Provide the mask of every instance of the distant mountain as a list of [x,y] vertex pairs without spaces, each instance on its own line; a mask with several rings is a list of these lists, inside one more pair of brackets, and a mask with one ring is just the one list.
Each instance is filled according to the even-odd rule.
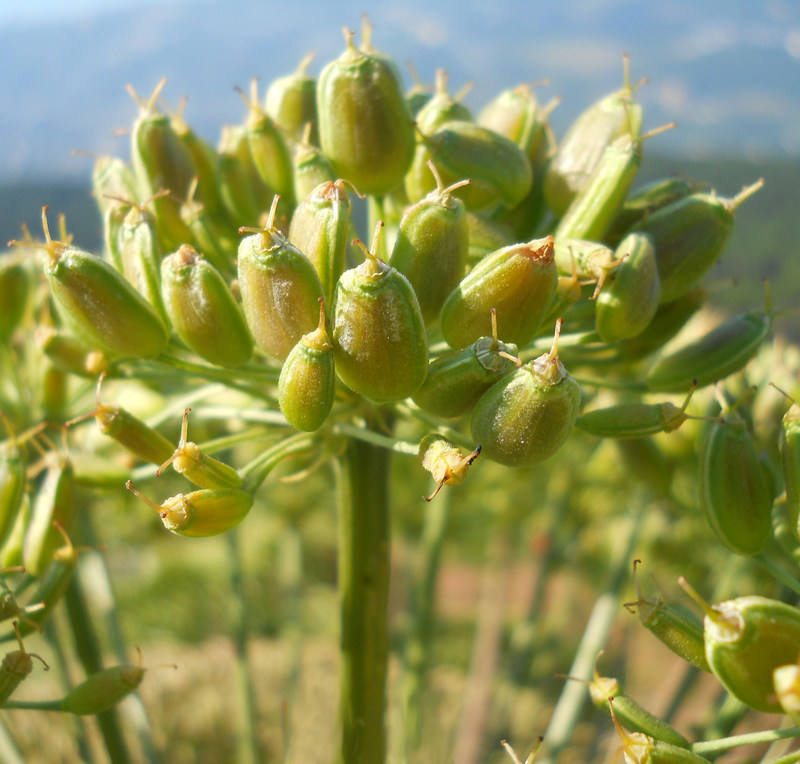
[[138,109],[123,87],[129,81],[145,97],[163,75],[170,79],[164,95],[173,106],[188,95],[187,118],[200,133],[215,142],[222,124],[242,120],[245,108],[232,89],[258,75],[264,83],[293,69],[309,49],[318,51],[315,72],[344,49],[340,28],[359,26],[362,8],[369,6],[375,46],[395,56],[399,64],[411,59],[424,80],[431,83],[437,66],[448,70],[453,91],[472,81],[475,86],[465,102],[476,110],[501,88],[549,77],[551,85],[538,91],[544,102],[559,93],[564,102],[552,115],[557,135],[588,103],[621,85],[621,52],[630,53],[634,80],[646,74],[651,81],[639,91],[649,128],[675,119],[680,128],[657,138],[659,151],[696,157],[725,150],[747,155],[800,155],[800,5],[783,0],[645,3],[637,0],[562,0],[558,3],[467,0],[434,3],[409,0],[402,5],[387,1],[292,2],[198,0],[35,25],[0,27],[0,180],[51,178],[66,181],[89,176],[88,160],[71,156],[72,149],[126,155],[127,142],[113,134],[134,120]]

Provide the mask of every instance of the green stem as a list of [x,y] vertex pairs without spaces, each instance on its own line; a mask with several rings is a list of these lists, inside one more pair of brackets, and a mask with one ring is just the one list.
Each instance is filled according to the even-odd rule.
[[385,710],[388,651],[387,605],[390,566],[389,529],[389,493],[388,486],[391,452],[361,440],[351,439],[340,459],[339,477],[339,551],[338,572],[341,618],[340,650],[341,654],[339,711],[341,730],[340,764],[380,764],[385,760],[386,746]]
[[800,737],[800,728],[794,727],[787,729],[769,730],[727,737],[716,740],[692,744],[692,751],[702,756],[717,755],[742,746],[767,743],[782,739]]
[[415,578],[412,603],[412,621],[404,651],[404,675],[402,689],[404,728],[404,742],[407,758],[409,753],[419,746],[427,674],[435,616],[435,588],[440,565],[441,550],[445,535],[449,511],[450,493],[446,491],[429,505],[425,513],[423,531],[418,553],[417,574]]
[[242,490],[253,494],[266,479],[270,473],[283,459],[311,451],[314,440],[313,434],[301,433],[285,439],[270,447],[240,470],[243,479]]
[[401,441],[366,428],[344,422],[334,424],[331,428],[331,432],[337,435],[341,435],[358,440],[386,449],[399,453],[408,454],[417,456],[419,449],[419,444]]
[[[631,529],[624,545],[618,549],[612,568],[612,577],[605,591],[596,601],[568,675],[591,679],[598,652],[604,648],[613,622],[620,610],[619,594],[629,575],[632,552],[637,539],[643,512],[632,519]],[[544,737],[548,745],[551,761],[557,761],[559,754],[568,744],[588,695],[588,687],[581,682],[567,682],[556,706]]]
[[781,568],[772,558],[766,554],[762,553],[752,558],[757,562],[775,577],[781,583],[796,594],[800,595],[800,581]]
[[226,535],[230,568],[230,580],[232,592],[231,604],[232,612],[229,626],[232,634],[236,656],[236,682],[239,694],[240,710],[235,714],[236,760],[237,764],[254,764],[259,761],[259,752],[257,732],[257,715],[253,685],[251,679],[257,675],[250,661],[247,646],[248,631],[247,604],[239,534],[242,531],[238,528]]

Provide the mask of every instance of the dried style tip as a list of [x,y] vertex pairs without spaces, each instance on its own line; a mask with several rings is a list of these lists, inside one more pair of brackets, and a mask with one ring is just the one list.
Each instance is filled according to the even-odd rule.
[[435,491],[429,496],[422,496],[427,502],[431,501],[439,492],[444,485],[456,485],[462,482],[466,477],[468,469],[481,453],[481,448],[479,444],[469,455],[463,456],[459,448],[449,440],[438,434],[432,434],[424,437],[420,443],[418,455],[424,469],[430,472],[437,483]]

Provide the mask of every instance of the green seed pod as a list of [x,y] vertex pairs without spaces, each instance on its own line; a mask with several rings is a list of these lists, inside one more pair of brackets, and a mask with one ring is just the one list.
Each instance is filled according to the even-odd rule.
[[711,672],[706,656],[703,635],[703,625],[694,615],[683,607],[670,604],[656,597],[644,597],[639,585],[637,570],[638,560],[634,560],[634,578],[636,583],[637,601],[624,604],[629,613],[635,609],[642,624],[667,647],[677,655],[703,671]]
[[440,322],[442,335],[450,346],[457,349],[465,347],[480,338],[491,334],[490,316],[492,307],[497,310],[498,336],[523,348],[535,335],[548,311],[556,292],[557,272],[553,254],[553,238],[548,237],[503,248],[487,256],[476,265],[449,295],[442,308]]
[[196,199],[216,218],[221,219],[228,223],[227,214],[221,193],[220,184],[219,162],[217,151],[197,134],[189,125],[183,117],[187,99],[183,98],[176,113],[170,116],[170,120],[172,128],[186,149],[191,160],[197,187]]
[[444,485],[456,485],[462,482],[466,477],[468,469],[481,453],[480,444],[470,454],[463,456],[459,448],[449,440],[438,434],[430,434],[421,440],[418,452],[418,456],[424,469],[430,472],[437,483],[437,487],[432,495],[423,497],[427,501],[431,501],[438,493]]
[[629,194],[610,226],[604,238],[605,243],[615,247],[632,227],[656,211],[691,194],[698,190],[698,183],[679,177],[670,177],[664,179],[653,181],[636,188]]
[[72,334],[49,326],[38,326],[33,334],[37,347],[49,360],[56,367],[62,370],[79,376],[94,378],[108,367],[108,361],[102,351],[92,350]]
[[117,249],[123,275],[156,310],[162,321],[166,322],[166,315],[162,301],[160,286],[160,267],[163,255],[158,239],[155,217],[144,208],[152,199],[144,204],[131,206],[126,214],[118,231]]
[[253,348],[253,342],[243,315],[227,284],[218,271],[189,245],[182,245],[178,251],[164,258],[161,265],[162,291],[165,306],[175,332],[190,349],[212,364],[229,367],[240,366],[251,359]]
[[439,128],[447,122],[455,120],[466,121],[472,121],[472,116],[468,108],[449,95],[447,90],[449,77],[447,72],[441,68],[436,71],[436,87],[435,92],[416,116],[416,126],[422,135],[429,136],[436,132]]
[[577,419],[576,426],[585,431],[598,437],[623,438],[640,438],[662,432],[671,432],[677,429],[690,417],[685,412],[694,389],[693,387],[680,409],[669,401],[657,404],[634,403],[617,405],[585,413]]
[[219,218],[210,214],[203,204],[197,201],[194,197],[195,183],[190,190],[190,197],[181,207],[181,215],[191,230],[199,251],[203,252],[203,257],[221,274],[232,277],[236,271],[236,257],[239,240],[230,231],[237,231],[238,227],[231,228],[225,223],[221,223]]
[[331,162],[337,177],[348,179],[363,193],[380,197],[385,195],[402,182],[413,158],[415,138],[412,118],[392,68],[378,57],[360,51],[353,45],[353,32],[346,32],[347,48],[340,58],[325,67],[320,76],[317,89],[317,107],[321,148]]
[[138,192],[136,179],[130,166],[117,157],[105,156],[99,156],[95,161],[91,179],[92,193],[98,205],[101,215],[105,218],[109,209],[119,206],[119,199],[138,200]]
[[780,601],[755,595],[740,597],[713,605],[706,604],[682,576],[678,582],[705,611],[704,628],[705,654],[712,672],[731,694],[750,707],[770,713],[780,713],[781,709],[773,685],[773,673],[776,668],[796,662],[800,640],[800,610]]
[[771,331],[771,316],[761,311],[751,311],[737,316],[723,323],[708,333],[655,362],[648,371],[646,381],[648,389],[654,392],[682,392],[696,379],[698,387],[704,387],[743,369],[754,356]]
[[336,383],[333,348],[325,327],[324,301],[320,299],[320,317],[318,327],[312,332],[303,336],[292,350],[282,366],[278,386],[278,402],[281,411],[292,426],[299,430],[312,432],[320,428],[327,418],[333,405]]
[[348,387],[376,402],[401,400],[411,395],[421,386],[427,373],[428,359],[427,340],[424,323],[416,296],[407,278],[376,256],[382,223],[377,226],[371,252],[358,241],[367,258],[359,267],[345,271],[337,284],[332,337],[337,375]]
[[[161,79],[147,102],[142,101],[129,84],[128,91],[140,107],[140,113],[133,126],[131,134],[131,155],[133,171],[140,199],[153,199],[153,207],[162,250],[172,251],[182,244],[192,242],[191,232],[180,216],[180,200],[186,198],[195,170],[189,153],[176,133],[168,117],[156,110],[155,103],[167,79]],[[167,189],[169,194],[158,195]]]
[[30,496],[26,492],[22,498],[12,529],[0,549],[0,566],[4,568],[21,566],[23,562],[22,552],[25,533],[30,522],[31,508]]
[[74,687],[61,701],[60,706],[63,711],[80,715],[90,715],[99,714],[110,709],[132,692],[141,684],[145,671],[141,665],[124,664],[105,669],[90,675],[82,682]]
[[239,488],[242,484],[242,479],[238,472],[232,467],[203,453],[196,443],[188,441],[188,418],[191,408],[186,408],[183,417],[179,442],[177,447],[170,457],[162,464],[156,472],[157,477],[171,464],[177,472],[202,488],[216,489]]
[[307,74],[307,69],[315,54],[311,53],[302,59],[297,69],[293,74],[275,79],[268,87],[265,98],[265,110],[278,126],[296,140],[300,140],[310,124],[310,129],[304,140],[315,146],[319,144],[316,104],[316,79]]
[[603,342],[615,342],[637,336],[648,326],[657,312],[660,300],[660,285],[655,253],[651,240],[646,235],[630,234],[618,246],[614,256],[620,263],[607,277],[596,301],[596,329]]
[[554,257],[559,273],[574,275],[580,279],[597,280],[598,284],[595,294],[599,294],[602,284],[610,271],[619,266],[620,261],[609,247],[599,243],[581,239],[564,238],[556,240],[554,244]]
[[472,267],[487,255],[515,243],[515,239],[512,231],[506,224],[491,220],[467,210],[466,214],[469,232],[469,240],[468,263]]
[[464,182],[445,188],[437,178],[438,189],[407,209],[401,221],[389,263],[407,277],[417,296],[425,323],[429,325],[437,320],[444,301],[464,276],[469,245],[469,230],[464,205],[452,192],[462,186]]
[[411,113],[415,120],[422,107],[433,97],[429,87],[422,83],[412,62],[408,61],[406,64],[410,72],[413,83],[411,88],[409,88],[405,95],[405,99]]
[[245,317],[256,343],[269,354],[283,361],[303,335],[313,330],[317,323],[319,298],[323,296],[322,286],[314,266],[304,254],[287,240],[274,226],[278,197],[273,202],[265,229],[240,229],[240,233],[249,232],[254,234],[243,239],[239,247],[238,277]]
[[203,489],[170,497],[161,504],[157,504],[137,491],[129,480],[125,487],[152,508],[157,511],[165,528],[176,534],[191,537],[205,537],[222,534],[237,526],[247,515],[253,503],[253,497],[248,493],[234,488],[220,489]]
[[589,684],[590,695],[593,703],[599,709],[610,709],[609,699],[613,699],[613,707],[617,720],[629,731],[644,734],[656,740],[684,749],[690,749],[691,745],[688,740],[670,725],[653,715],[632,698],[623,693],[621,685],[617,679],[609,677],[602,677],[595,668],[593,680]]
[[107,206],[103,217],[104,256],[119,272],[123,271],[122,259],[119,249],[119,235],[124,220],[132,205],[126,202],[122,202],[120,197],[114,205]]
[[251,91],[249,99],[239,91],[249,108],[249,112],[245,125],[249,147],[254,165],[263,182],[276,193],[282,196],[291,205],[294,199],[293,174],[291,157],[286,140],[276,124],[258,104],[257,79],[251,81]]
[[708,423],[703,430],[700,446],[698,488],[700,504],[714,533],[728,547],[739,554],[752,556],[762,550],[771,534],[771,519],[772,497],[752,438],[743,419],[734,411],[723,411],[724,421]]
[[689,748],[671,744],[641,732],[628,732],[623,729],[616,715],[616,698],[609,699],[609,707],[616,730],[622,740],[625,764],[708,764],[709,760],[694,753]]
[[16,262],[8,255],[0,255],[0,303],[3,307],[0,313],[0,344],[6,342],[20,324],[24,316],[28,305],[31,289],[31,280],[28,271],[23,264]]
[[547,168],[544,181],[544,193],[548,205],[558,217],[563,215],[574,197],[585,185],[607,146],[622,135],[628,135],[635,139],[639,135],[642,116],[641,107],[633,101],[633,89],[629,81],[628,58],[624,58],[624,84],[622,89],[606,96],[582,112],[566,133]]
[[296,198],[302,200],[307,199],[321,184],[336,181],[336,176],[329,160],[318,147],[310,145],[305,138],[295,145],[293,157],[293,173]]
[[100,399],[100,387],[105,375],[101,375],[98,381],[96,397],[97,409],[89,416],[93,415],[102,433],[112,438],[138,458],[153,464],[159,465],[169,458],[174,449],[170,441],[129,412],[118,405],[103,404]]
[[42,214],[46,243],[43,248],[49,257],[44,270],[49,282],[52,294],[66,318],[89,344],[111,354],[126,357],[154,356],[165,348],[168,338],[166,328],[155,309],[110,265],[100,258],[50,238],[44,206]]
[[486,457],[507,466],[524,467],[546,460],[557,452],[568,438],[577,417],[581,398],[580,387],[569,375],[556,354],[561,323],[557,322],[552,351],[522,366],[493,385],[480,399],[473,410],[471,428],[473,439],[480,444]]
[[9,439],[0,443],[0,548],[5,542],[11,533],[20,510],[26,486],[26,461],[19,442],[11,430],[9,423],[3,416],[6,428],[9,433]]
[[27,573],[35,577],[41,576],[49,565],[62,542],[61,534],[53,523],[58,523],[65,531],[70,532],[75,517],[74,486],[72,465],[66,457],[51,451],[47,458],[47,465],[44,479],[32,504],[31,518],[25,536],[23,546],[23,562]]
[[444,184],[450,185],[468,177],[472,182],[460,190],[459,196],[468,209],[476,211],[492,211],[500,204],[513,208],[525,198],[531,188],[533,177],[530,163],[522,150],[510,140],[488,129],[467,121],[448,121],[418,145],[405,184],[406,191],[411,202],[419,201],[436,186],[427,166],[428,160],[433,161]]
[[6,654],[0,666],[0,708],[5,704],[22,681],[31,673],[33,666],[32,657],[40,660],[47,671],[49,667],[42,657],[36,654],[26,652],[15,622],[14,626],[20,649]]
[[441,417],[457,417],[471,410],[485,391],[513,368],[518,350],[516,344],[497,341],[496,318],[493,310],[492,317],[492,337],[482,337],[464,349],[446,354],[431,363],[424,383],[413,397],[414,402],[424,410]]
[[218,148],[220,184],[220,193],[230,218],[240,225],[255,226],[259,224],[261,216],[269,207],[274,194],[259,177],[251,154],[245,126],[224,126]]
[[351,204],[342,179],[334,182],[326,182],[314,189],[313,193],[302,201],[295,210],[289,231],[289,240],[304,253],[313,264],[320,278],[325,300],[332,305],[334,291],[339,278],[345,269],[349,236],[352,227]]
[[513,141],[523,150],[534,167],[540,166],[547,148],[546,125],[547,109],[543,109],[537,100],[530,85],[523,84],[511,89],[503,91],[482,109],[477,119],[477,123],[502,135]]
[[688,291],[674,302],[660,304],[654,317],[643,331],[635,337],[617,343],[616,350],[620,360],[638,360],[654,352],[662,347],[677,334],[704,303],[707,295],[704,290],[697,288]]
[[684,197],[646,216],[633,230],[651,236],[655,248],[662,290],[661,301],[668,302],[675,300],[689,289],[695,286],[718,259],[727,243],[733,230],[735,212],[739,205],[763,185],[763,179],[745,188],[735,197],[728,199],[719,198],[715,194],[695,193]]
[[794,402],[782,418],[781,456],[786,497],[786,508],[788,515],[788,522],[796,538],[800,539],[800,406]]

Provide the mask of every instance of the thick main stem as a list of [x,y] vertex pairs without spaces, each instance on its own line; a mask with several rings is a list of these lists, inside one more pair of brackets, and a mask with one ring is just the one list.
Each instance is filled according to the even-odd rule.
[[341,728],[340,764],[382,764],[386,749],[385,711],[388,650],[387,605],[390,568],[389,533],[389,495],[388,484],[391,452],[360,440],[351,439],[340,461],[339,532],[339,559],[338,566],[341,620],[340,651],[341,655],[339,712]]

